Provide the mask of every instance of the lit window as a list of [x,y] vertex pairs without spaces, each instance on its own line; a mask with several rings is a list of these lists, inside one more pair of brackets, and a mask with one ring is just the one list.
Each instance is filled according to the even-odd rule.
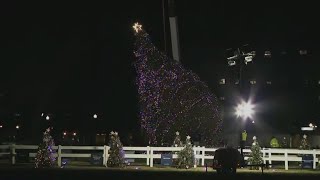
[[264,57],[269,58],[271,58],[271,51],[265,51],[264,56]]
[[252,85],[256,84],[256,80],[250,80],[250,84]]
[[307,55],[307,50],[301,49],[303,50],[299,50],[299,54],[302,55]]
[[226,82],[224,78],[222,78],[221,80],[220,78],[219,84],[225,84]]

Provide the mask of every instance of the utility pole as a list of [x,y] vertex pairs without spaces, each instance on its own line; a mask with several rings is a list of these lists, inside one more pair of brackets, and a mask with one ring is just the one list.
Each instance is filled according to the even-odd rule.
[[171,35],[171,39],[172,49],[173,59],[179,62],[180,60],[180,48],[179,44],[178,27],[177,17],[175,11],[175,0],[168,0],[169,16],[170,29]]
[[165,1],[167,0],[162,0],[162,5],[163,15],[162,13],[163,17],[163,26],[164,40],[164,52],[167,53],[167,42],[166,27],[166,20],[165,5]]

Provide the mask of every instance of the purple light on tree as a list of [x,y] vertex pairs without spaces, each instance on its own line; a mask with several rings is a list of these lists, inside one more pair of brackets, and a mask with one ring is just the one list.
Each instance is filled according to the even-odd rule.
[[137,73],[136,82],[139,96],[140,118],[141,126],[149,139],[150,144],[155,145],[160,145],[163,143],[171,143],[174,138],[175,132],[179,131],[182,135],[201,136],[201,140],[205,145],[210,146],[216,145],[220,139],[220,135],[222,122],[219,109],[217,97],[213,94],[205,83],[201,81],[199,77],[191,71],[186,69],[178,62],[168,57],[157,49],[150,40],[149,36],[137,22],[133,27],[135,31],[136,40],[134,45],[135,49],[134,53],[136,60],[134,64]]

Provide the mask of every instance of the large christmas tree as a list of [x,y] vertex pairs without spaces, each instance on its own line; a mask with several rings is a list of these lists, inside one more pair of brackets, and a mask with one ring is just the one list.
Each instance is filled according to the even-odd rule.
[[110,149],[109,150],[109,155],[107,163],[108,168],[109,167],[123,167],[125,166],[125,162],[124,155],[125,155],[123,150],[123,146],[121,142],[117,132],[114,132],[112,131],[109,136],[110,137],[109,144]]
[[188,134],[197,137],[200,135],[202,144],[208,146],[213,146],[218,144],[220,140],[220,135],[222,122],[221,120],[217,97],[213,94],[205,83],[201,81],[199,77],[191,71],[186,69],[178,62],[170,58],[156,48],[151,41],[149,36],[137,22],[133,27],[135,31],[135,49],[134,53],[137,59],[135,62],[135,67],[137,75],[136,82],[140,99],[140,115],[141,125],[149,139],[149,143],[153,145],[159,145],[163,143],[167,143],[171,144],[172,136],[177,130],[184,135]]
[[56,159],[54,155],[55,154],[55,150],[53,150],[54,142],[54,141],[50,133],[51,128],[49,128],[45,130],[43,134],[43,140],[41,144],[39,145],[37,153],[35,159],[35,167],[38,168],[50,167],[54,166],[54,163]]

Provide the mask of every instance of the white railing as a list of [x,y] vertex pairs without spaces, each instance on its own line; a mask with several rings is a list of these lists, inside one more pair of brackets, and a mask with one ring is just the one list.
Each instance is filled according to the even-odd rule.
[[[274,161],[281,161],[285,163],[285,169],[288,170],[289,166],[289,162],[302,162],[302,154],[309,154],[313,155],[313,169],[316,169],[316,166],[319,161],[320,149],[307,150],[291,149],[266,148],[262,148],[261,150],[263,154],[262,156],[265,165],[268,160],[269,165]],[[181,151],[182,147],[148,147],[123,147],[123,151],[134,151],[134,154],[129,153],[125,153],[125,158],[130,159],[146,159],[146,165],[153,167],[154,163],[154,159],[160,159],[162,153],[172,153],[172,159],[178,158],[175,152]],[[63,146],[59,145],[52,148],[56,150],[56,154],[58,166],[62,166],[62,158],[80,157],[84,157],[86,158],[91,157],[92,153],[71,153],[63,152],[63,150],[73,150],[96,151],[100,151],[103,155],[103,164],[106,165],[109,154],[109,146]],[[22,149],[26,150],[35,150],[29,153],[29,157],[35,157],[38,146],[36,145],[17,145],[13,144],[11,145],[0,145],[0,156],[7,155],[11,156],[11,163],[14,164],[16,163],[16,150]],[[201,166],[205,166],[205,160],[211,160],[215,157],[207,153],[211,152],[215,152],[216,148],[208,148],[197,146],[199,147],[193,147],[194,153],[196,159],[195,166],[201,162]],[[247,160],[251,151],[250,149],[243,149],[244,156],[245,160]]]

